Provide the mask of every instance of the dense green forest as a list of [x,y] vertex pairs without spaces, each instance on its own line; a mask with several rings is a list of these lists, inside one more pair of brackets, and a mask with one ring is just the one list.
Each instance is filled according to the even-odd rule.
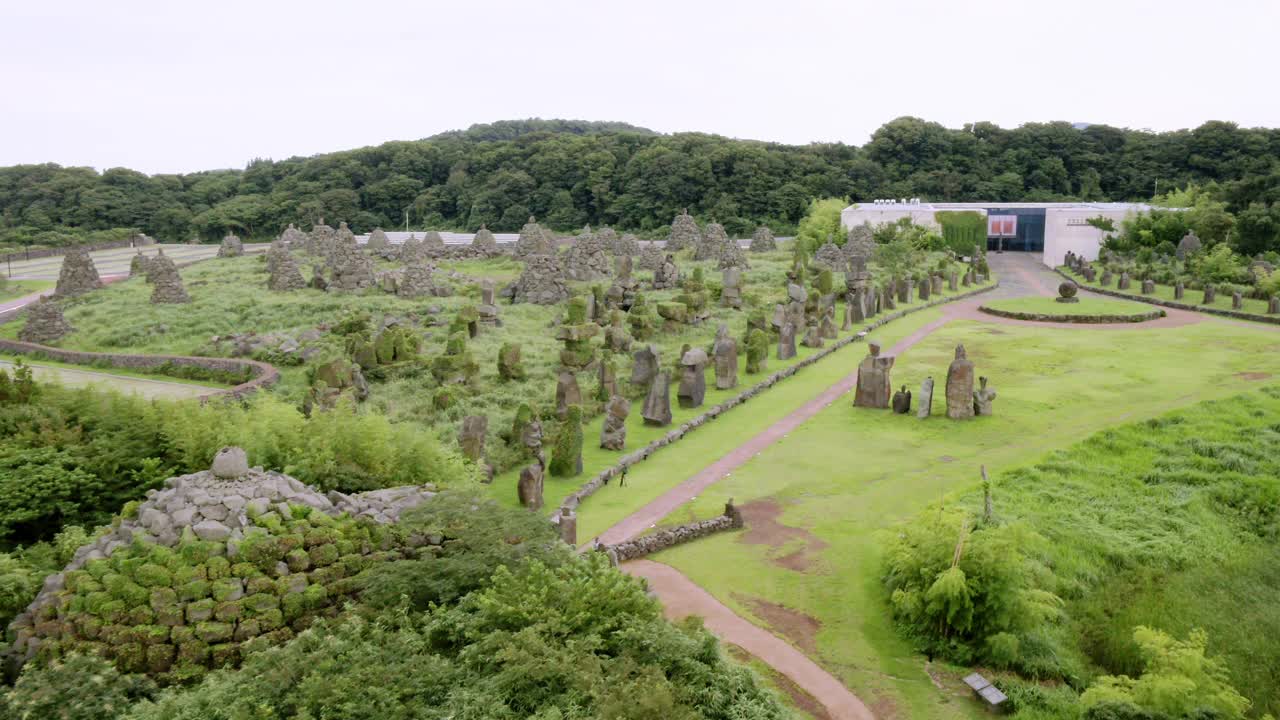
[[1208,187],[1231,213],[1250,211],[1280,226],[1280,129],[1243,129],[1230,122],[1209,122],[1195,129],[1160,133],[1095,125],[1079,128],[1065,122],[1035,123],[1008,130],[983,121],[956,130],[909,116],[886,123],[861,147],[836,143],[795,146],[694,133],[661,134],[625,124],[554,120],[506,121],[409,141],[281,161],[254,159],[243,169],[150,176],[121,167],[104,171],[51,164],[0,168],[0,243],[59,245],[117,228],[133,228],[163,240],[216,239],[229,230],[255,239],[274,235],[290,222],[306,227],[322,217],[332,224],[344,219],[358,232],[382,226],[474,230],[483,223],[493,230],[514,231],[532,214],[554,229],[567,231],[591,222],[654,235],[684,207],[705,220],[715,218],[734,234],[744,235],[761,222],[783,232],[792,232],[814,197],[918,197],[938,201],[1140,200],[1190,183]]

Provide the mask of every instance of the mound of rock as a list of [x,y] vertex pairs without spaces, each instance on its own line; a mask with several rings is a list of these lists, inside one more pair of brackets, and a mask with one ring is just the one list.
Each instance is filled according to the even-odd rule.
[[370,234],[366,244],[367,249],[371,251],[379,251],[387,249],[390,243],[386,233],[380,227],[374,229]]
[[849,230],[844,248],[845,255],[851,259],[856,255],[869,261],[872,257],[876,244],[869,224],[863,224],[854,227]]
[[686,209],[672,221],[670,233],[664,249],[668,252],[674,252],[699,245],[702,241],[702,234],[695,220],[689,215]]
[[574,241],[565,255],[563,262],[566,276],[571,280],[588,281],[606,278],[610,275],[610,260],[599,237],[587,226]]
[[399,279],[396,290],[397,295],[410,298],[432,296],[443,297],[452,294],[450,289],[446,284],[437,282],[434,276],[434,267],[428,262],[424,260],[416,260],[405,267]]
[[833,272],[839,272],[843,270],[846,262],[846,257],[843,251],[829,237],[823,245],[819,247],[814,256],[814,262]]
[[301,232],[294,224],[290,223],[277,240],[285,245],[287,249],[304,248],[307,243],[307,238],[306,234]]
[[751,252],[768,252],[777,249],[775,238],[769,227],[761,226],[754,231],[749,248]]
[[639,269],[653,271],[657,271],[663,264],[665,257],[663,250],[654,243],[650,242],[644,248],[641,252],[636,264]]
[[701,240],[695,246],[694,260],[717,260],[724,254],[727,246],[731,243],[723,226],[713,221],[705,227]]
[[150,301],[154,304],[176,304],[189,303],[191,299],[186,291],[177,268],[173,261],[160,250],[151,261],[151,272],[149,276],[153,289]]
[[442,236],[438,231],[431,230],[425,233],[422,242],[423,249],[432,257],[434,257],[444,253],[446,246]]
[[268,278],[268,289],[280,292],[306,288],[306,282],[301,273],[298,263],[289,251],[289,247],[280,239],[271,244],[266,255]]
[[17,338],[22,341],[43,344],[53,342],[72,332],[74,328],[66,321],[61,306],[55,301],[46,297],[31,305],[27,311],[27,319]]
[[76,246],[69,249],[64,256],[54,294],[58,297],[68,297],[77,296],[91,291],[100,288],[102,284],[99,274],[87,248],[80,246]]
[[308,236],[306,247],[307,253],[326,258],[332,250],[337,238],[337,233],[332,227],[325,224],[322,218],[319,223],[314,225]]
[[744,270],[749,268],[749,261],[746,254],[736,241],[729,240],[722,246],[717,267],[722,270],[733,268]]
[[132,278],[141,276],[145,278],[149,275],[150,259],[140,251],[135,254],[131,260],[130,265],[129,277]]
[[607,250],[615,256],[628,256],[633,257],[640,254],[640,247],[637,237],[633,234],[629,233],[625,233]]
[[473,238],[471,245],[472,249],[482,254],[490,256],[499,254],[500,251],[497,245],[496,239],[492,232],[491,233],[483,223]]
[[554,254],[556,250],[554,239],[549,232],[537,223],[532,215],[521,229],[514,250],[515,257],[526,257],[531,255],[548,254]]
[[[330,274],[327,287],[328,291],[352,291],[372,287],[375,282],[372,260],[360,251],[353,234],[348,229],[345,234],[340,231],[329,255],[327,264]],[[342,229],[347,228],[343,223]]]
[[222,240],[217,255],[218,258],[238,257],[244,255],[243,244],[240,238],[234,234],[228,233]]
[[362,573],[376,563],[418,556],[421,548],[442,539],[401,535],[393,526],[402,511],[428,500],[435,494],[430,486],[393,488],[350,496],[319,491],[283,474],[249,467],[243,449],[223,448],[207,471],[172,478],[95,540],[76,551],[68,567],[47,579],[37,598],[10,626],[16,637],[14,648],[17,659],[53,658],[72,652],[95,652],[111,660],[124,672],[142,672],[170,681],[196,679],[210,668],[236,664],[244,652],[285,642],[319,618],[337,615],[346,597],[357,591]]
[[512,303],[529,303],[543,305],[551,305],[567,300],[571,295],[565,283],[562,264],[557,256],[547,255],[536,255],[526,258],[524,271],[514,283],[504,288],[501,294],[510,299]]

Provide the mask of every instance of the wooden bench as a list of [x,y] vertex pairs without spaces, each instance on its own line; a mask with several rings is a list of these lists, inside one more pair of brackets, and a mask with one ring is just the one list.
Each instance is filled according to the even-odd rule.
[[1007,700],[1007,696],[980,674],[974,673],[962,679],[986,705],[990,709],[1000,711],[1004,709],[1003,705]]

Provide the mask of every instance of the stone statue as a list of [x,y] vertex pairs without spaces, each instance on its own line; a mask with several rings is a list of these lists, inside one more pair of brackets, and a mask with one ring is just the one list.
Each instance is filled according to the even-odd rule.
[[855,406],[885,409],[890,406],[891,385],[890,372],[895,360],[894,356],[880,356],[881,348],[879,343],[869,343],[869,353],[861,362],[858,368],[857,383],[854,401]]
[[642,409],[642,417],[645,424],[652,426],[665,426],[671,424],[672,416],[670,404],[670,386],[668,373],[664,371],[657,371],[654,375],[650,384],[649,391]]
[[921,384],[919,396],[919,403],[917,407],[917,417],[921,419],[928,418],[931,414],[932,397],[934,386],[934,382],[932,377],[927,377]]
[[988,388],[988,378],[984,376],[980,378],[980,389],[973,392],[972,396],[973,400],[973,411],[976,416],[988,416],[992,415],[992,403],[997,395],[996,390]]
[[972,417],[974,408],[973,404],[974,368],[973,362],[967,359],[966,351],[963,345],[957,345],[955,352],[955,358],[949,367],[946,386],[947,417],[954,419],[962,419]]
[[892,409],[895,414],[909,414],[910,410],[912,395],[904,384],[897,393],[895,393],[892,399]]

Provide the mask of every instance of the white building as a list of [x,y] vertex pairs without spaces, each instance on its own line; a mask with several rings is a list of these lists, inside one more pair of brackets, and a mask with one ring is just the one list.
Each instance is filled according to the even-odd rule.
[[841,216],[842,223],[846,228],[865,223],[876,225],[908,218],[915,224],[942,230],[935,214],[941,211],[975,211],[987,218],[987,248],[1041,253],[1044,263],[1049,266],[1061,265],[1068,250],[1089,259],[1096,259],[1105,233],[1089,224],[1088,219],[1100,217],[1112,220],[1118,229],[1121,221],[1130,215],[1150,211],[1150,205],[1135,203],[1099,203],[1083,202],[1061,203],[927,203],[914,198],[854,204],[843,210]]

